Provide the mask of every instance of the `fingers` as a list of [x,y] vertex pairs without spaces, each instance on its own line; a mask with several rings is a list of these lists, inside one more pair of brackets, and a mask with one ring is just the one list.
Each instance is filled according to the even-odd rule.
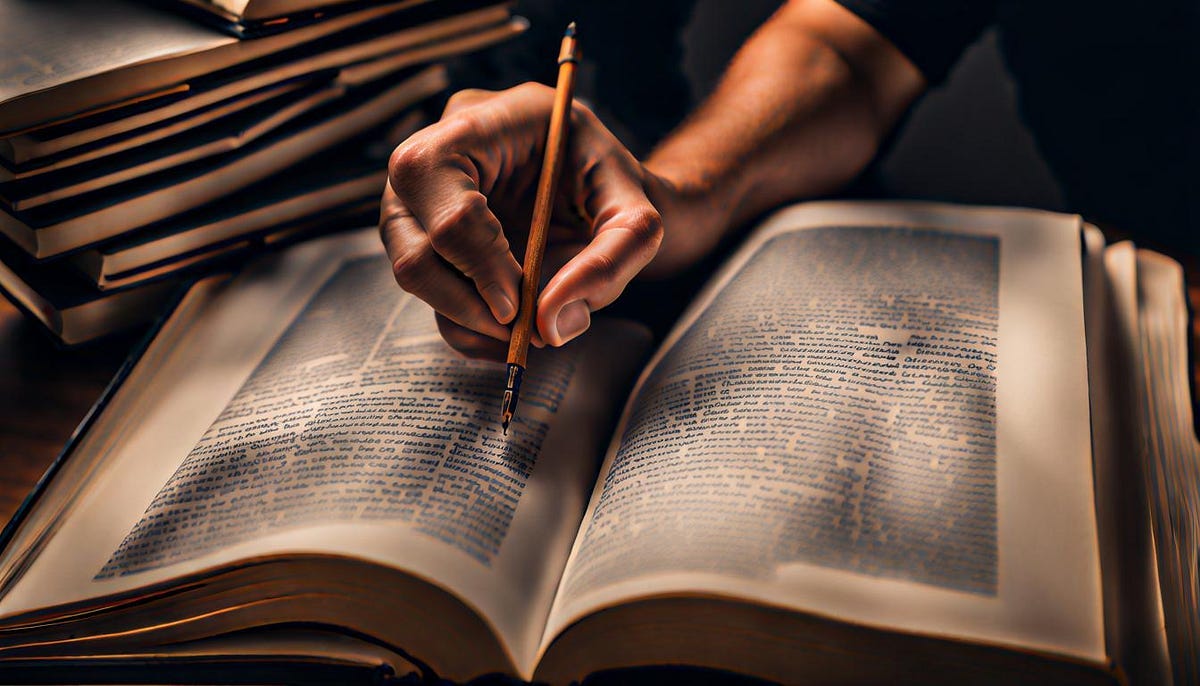
[[485,102],[496,97],[497,92],[480,89],[463,89],[454,93],[449,97],[443,110],[442,117],[444,119],[460,111]]
[[[495,211],[512,222],[528,208],[541,159],[553,97],[552,88],[527,84],[499,94],[467,90],[452,97],[440,122],[413,135],[392,154],[381,219],[381,232],[398,284],[435,308],[443,336],[454,347],[471,356],[494,358],[510,335],[505,325],[515,317],[522,274],[505,231],[523,232],[528,226],[504,226]],[[560,346],[589,328],[591,313],[615,300],[627,284],[653,258],[662,239],[662,219],[644,194],[644,169],[588,109],[577,105],[572,112],[572,127],[562,187],[576,216],[573,226],[553,235],[547,251],[569,257],[540,294],[533,342]]]
[[459,352],[468,357],[503,362],[507,357],[508,343],[478,333],[468,328],[463,327],[441,314],[437,314],[436,318],[439,331],[443,339],[452,347]]
[[[424,251],[427,246],[459,273],[471,281],[496,322],[507,323],[515,316],[517,291],[521,273],[499,221],[489,208],[486,197],[478,190],[478,167],[469,155],[450,152],[470,142],[464,139],[474,134],[453,129],[439,133],[419,134],[396,150],[391,160],[389,185],[396,198],[395,204],[409,217],[402,225],[416,233],[405,237],[410,249]],[[434,293],[421,290],[413,293],[432,304]],[[466,325],[481,331],[482,323],[472,322]],[[423,241],[417,241],[417,232],[423,236]],[[402,256],[390,253],[394,261]],[[439,141],[425,140],[438,135]]]
[[[509,244],[499,221],[488,208],[486,198],[476,190],[464,190],[442,201],[430,200],[421,223],[429,243],[433,250],[465,277],[473,282],[479,294],[487,304],[494,318],[501,323],[508,323],[516,315],[516,298],[522,269],[511,253]],[[413,205],[419,206],[422,194],[417,192]]]
[[652,207],[641,210],[631,210],[613,218],[612,223],[601,230],[593,241],[560,269],[547,285],[538,300],[537,327],[544,340],[552,346],[559,346],[583,333],[590,325],[590,313],[610,304],[619,296],[626,286],[652,259],[661,240],[661,219]]
[[[547,344],[559,346],[583,333],[590,325],[590,313],[613,302],[630,282],[653,258],[662,242],[663,228],[661,216],[650,202],[641,183],[641,167],[628,151],[613,141],[589,141],[581,135],[584,150],[605,152],[582,161],[585,171],[576,202],[594,221],[594,238],[561,268],[547,284],[539,297],[536,326]],[[585,131],[608,133],[603,128],[584,128]]]
[[[540,164],[540,151],[549,115],[552,89],[530,83],[499,94],[478,90],[461,91],[450,98],[441,121],[417,133],[395,149],[389,163],[389,180],[383,196],[380,230],[398,283],[460,327],[500,340],[509,338],[505,325],[515,317],[522,269],[513,255],[504,228],[486,197],[493,192],[501,206],[517,205]],[[540,334],[533,336],[536,343],[541,344]]]
[[[414,134],[394,151],[389,163],[389,188],[394,206],[411,219],[402,225],[423,233],[429,248],[453,270],[470,281],[495,322],[505,325],[515,317],[521,270],[512,253],[507,236],[487,197],[495,191],[499,202],[512,204],[507,195],[520,195],[523,189],[506,182],[523,178],[536,161],[539,136],[544,137],[549,108],[542,104],[552,90],[532,83],[499,94],[476,90],[462,91],[451,97],[441,121]],[[414,294],[432,305],[437,295],[433,289],[442,286],[439,279],[416,279]],[[383,226],[384,243],[402,245],[407,249],[425,251],[427,247],[412,234],[400,241],[389,241],[390,228]],[[495,328],[478,320],[458,322],[481,333]],[[393,262],[405,256],[388,247]],[[425,262],[414,259],[419,269]]]
[[474,289],[472,283],[455,271],[439,256],[425,232],[413,216],[398,200],[389,186],[384,193],[381,221],[381,235],[392,266],[395,279],[402,288],[423,300],[440,313],[462,326],[498,340],[508,340],[508,329],[500,323]]

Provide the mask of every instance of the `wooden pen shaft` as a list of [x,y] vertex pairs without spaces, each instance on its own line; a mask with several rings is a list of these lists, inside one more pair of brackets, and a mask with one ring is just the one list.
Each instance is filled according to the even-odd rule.
[[573,45],[569,47],[564,41],[549,128],[543,164],[537,187],[531,225],[524,257],[519,308],[513,326],[507,361],[525,367],[535,314],[542,263],[553,206],[554,193],[557,186],[566,149],[568,123],[573,95],[576,65]]

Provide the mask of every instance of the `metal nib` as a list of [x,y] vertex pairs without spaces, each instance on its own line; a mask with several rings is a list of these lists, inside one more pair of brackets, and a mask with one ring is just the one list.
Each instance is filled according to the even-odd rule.
[[511,363],[507,365],[506,384],[502,398],[501,417],[502,430],[507,436],[507,429],[515,413],[524,371],[522,366]]

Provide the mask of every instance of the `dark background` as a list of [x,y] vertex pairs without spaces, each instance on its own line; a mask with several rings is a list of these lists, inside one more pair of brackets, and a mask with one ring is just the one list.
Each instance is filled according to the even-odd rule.
[[[584,0],[520,0],[514,10],[532,22],[528,34],[480,58],[476,56],[455,70],[458,85],[498,89],[531,79],[554,85],[555,60],[562,29],[568,21],[578,20],[584,56],[577,93],[636,154],[646,155],[656,140],[670,131],[714,86],[739,45],[782,3],[778,0],[665,0],[588,2]],[[995,30],[989,30],[965,53],[946,81],[921,98],[868,176],[863,193],[879,196],[1032,207],[1062,211],[1065,207],[1059,189],[1017,114],[1013,86],[998,51]]]

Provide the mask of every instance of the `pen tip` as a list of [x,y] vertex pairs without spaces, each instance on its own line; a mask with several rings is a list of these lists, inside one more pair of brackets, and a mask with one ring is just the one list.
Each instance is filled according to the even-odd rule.
[[574,37],[576,34],[576,23],[573,21],[568,24],[568,25],[564,34],[565,37]]

